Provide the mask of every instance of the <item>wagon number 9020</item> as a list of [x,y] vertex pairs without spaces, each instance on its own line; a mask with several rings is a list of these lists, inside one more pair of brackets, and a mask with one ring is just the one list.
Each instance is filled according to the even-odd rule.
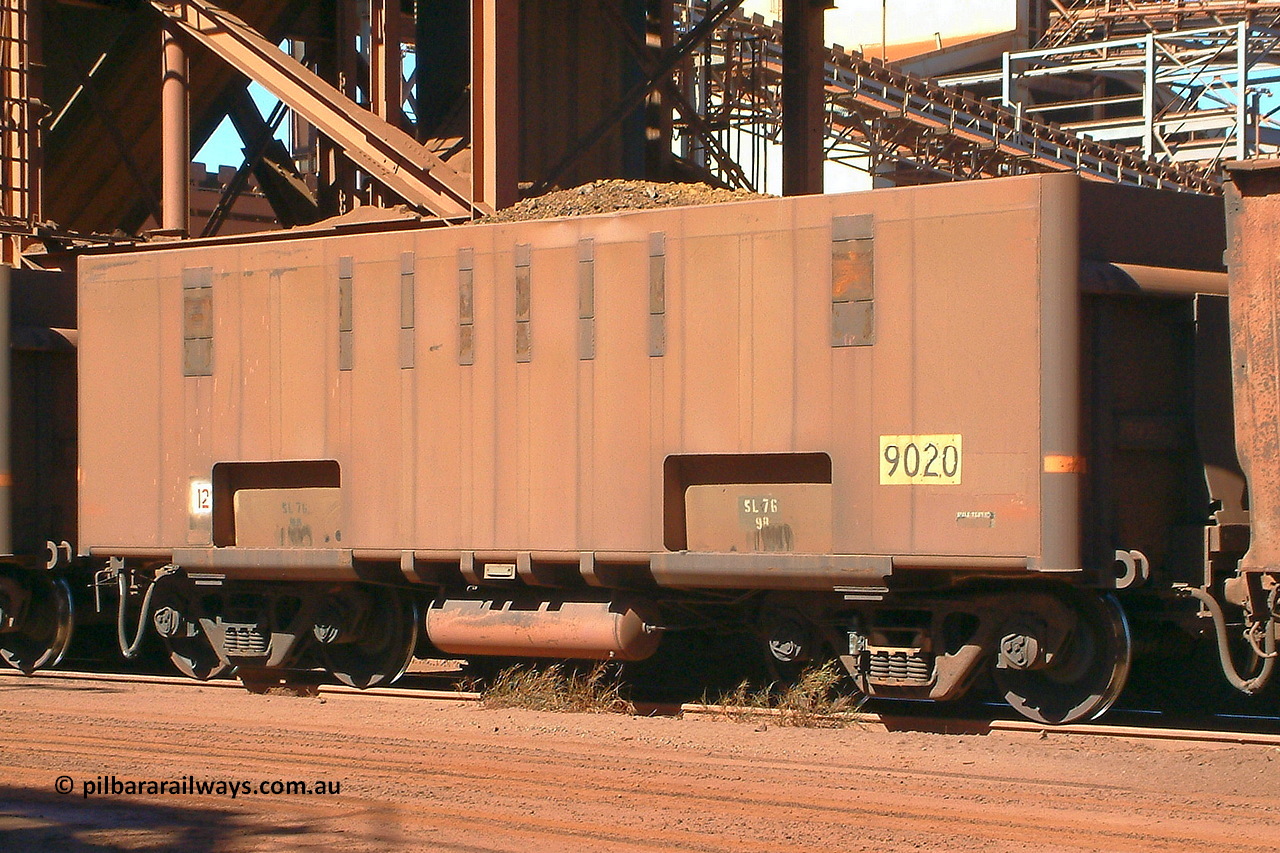
[[957,485],[961,483],[962,469],[962,443],[960,435],[881,435],[879,456],[880,485],[912,484]]

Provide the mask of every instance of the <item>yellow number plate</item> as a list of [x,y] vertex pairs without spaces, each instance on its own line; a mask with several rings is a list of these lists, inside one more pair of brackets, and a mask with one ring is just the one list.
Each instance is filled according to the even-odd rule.
[[962,442],[960,435],[880,435],[879,480],[881,485],[957,485],[961,483],[962,469]]

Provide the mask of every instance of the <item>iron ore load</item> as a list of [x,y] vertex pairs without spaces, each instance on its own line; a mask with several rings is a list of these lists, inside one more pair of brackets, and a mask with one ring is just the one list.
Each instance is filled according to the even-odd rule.
[[[1251,514],[1233,440],[1231,349],[1219,201],[1122,188],[1059,174],[851,194],[768,199],[598,216],[440,228],[343,228],[88,252],[78,259],[77,397],[66,380],[38,396],[47,421],[79,417],[78,446],[42,456],[13,430],[14,554],[0,578],[0,650],[24,671],[57,662],[78,622],[117,620],[120,647],[130,652],[154,630],[181,671],[202,679],[232,670],[250,683],[318,667],[357,687],[393,682],[416,655],[639,660],[652,655],[668,633],[731,622],[753,631],[780,673],[835,656],[868,695],[952,700],[988,675],[1013,708],[1032,719],[1057,724],[1101,715],[1121,692],[1140,640],[1218,633],[1229,678],[1248,693],[1260,689],[1275,659],[1276,565],[1249,559]],[[1239,674],[1228,650],[1241,620],[1261,671]],[[1257,435],[1275,429],[1274,397],[1251,410]],[[14,416],[33,407],[15,364]],[[1277,467],[1274,450],[1250,458],[1253,472]],[[46,478],[41,512],[21,503]]]

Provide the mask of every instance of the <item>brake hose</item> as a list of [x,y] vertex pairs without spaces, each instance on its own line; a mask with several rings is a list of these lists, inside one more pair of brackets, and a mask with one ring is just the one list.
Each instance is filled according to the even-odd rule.
[[136,659],[141,648],[153,593],[161,574],[152,579],[143,597],[136,631],[132,642],[126,641],[126,609],[128,586],[125,571],[120,571],[117,576],[120,597],[117,616],[117,636],[120,649],[127,661]]
[[1262,664],[1255,676],[1246,679],[1240,675],[1231,656],[1228,633],[1225,616],[1219,603],[1211,594],[1204,590],[1192,587],[1183,587],[1181,591],[1195,598],[1203,604],[1209,612],[1215,627],[1219,655],[1223,672],[1229,683],[1238,690],[1249,695],[1254,695],[1261,691],[1270,679],[1276,663],[1276,643],[1274,618],[1268,620],[1263,638]]

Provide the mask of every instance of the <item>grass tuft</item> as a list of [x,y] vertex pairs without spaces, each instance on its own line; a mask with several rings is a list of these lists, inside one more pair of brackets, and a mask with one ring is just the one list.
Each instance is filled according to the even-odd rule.
[[519,665],[502,670],[481,690],[481,703],[488,708],[517,708],[545,711],[634,714],[634,705],[623,696],[622,685],[616,668],[602,661],[586,671],[557,663],[544,667]]
[[849,724],[866,699],[864,695],[841,694],[837,689],[844,677],[842,669],[836,661],[830,662],[804,670],[796,682],[780,690],[771,685],[753,691],[745,680],[713,702],[703,702],[718,707],[727,718],[742,722],[768,718],[781,726],[825,728],[838,728]]

